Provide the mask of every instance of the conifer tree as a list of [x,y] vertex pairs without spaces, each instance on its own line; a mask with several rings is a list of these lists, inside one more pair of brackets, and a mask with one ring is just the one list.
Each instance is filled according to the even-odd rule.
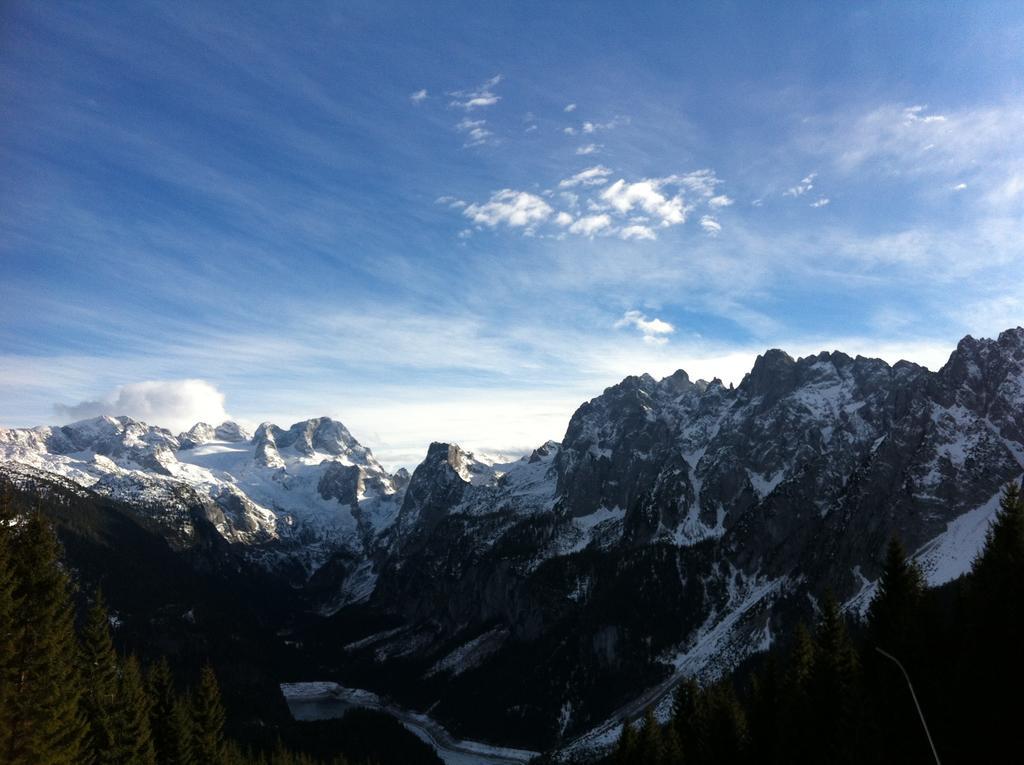
[[682,747],[676,727],[673,723],[664,726],[663,731],[663,751],[662,762],[666,765],[681,765],[685,762]]
[[224,753],[224,729],[225,714],[215,673],[208,663],[201,671],[200,682],[193,705],[193,717],[195,752],[199,761],[205,765],[216,765],[222,761]]
[[121,726],[117,733],[118,749],[125,754],[121,762],[125,765],[156,765],[156,756],[150,726],[150,714],[151,702],[145,687],[140,666],[136,657],[128,656],[123,662],[119,688],[119,694]]
[[634,765],[637,761],[638,741],[637,734],[627,719],[623,723],[615,753],[613,758],[615,765]]
[[806,690],[813,670],[815,648],[812,637],[806,625],[800,621],[795,629],[789,665],[788,682],[793,690]]
[[204,765],[197,757],[195,749],[195,727],[193,721],[193,714],[191,697],[187,693],[177,697],[174,703],[169,726],[171,734],[168,749],[161,754],[161,762],[170,765]]
[[988,530],[984,547],[974,563],[967,605],[968,628],[964,647],[967,663],[963,669],[964,675],[962,694],[981,702],[968,706],[968,722],[978,734],[977,761],[997,761],[1000,757],[998,741],[1018,726],[1019,714],[1015,705],[1007,702],[1024,685],[1024,662],[1021,658],[1021,647],[1024,642],[1024,497],[1017,483],[1011,483],[1005,489],[997,512]]
[[696,762],[703,748],[704,731],[702,727],[703,722],[702,695],[700,687],[693,678],[686,678],[677,688],[673,702],[672,724],[676,731],[683,754],[684,760]]
[[785,718],[782,707],[783,699],[775,653],[771,652],[768,657],[765,667],[754,675],[751,682],[751,704],[749,718],[750,739],[752,748],[758,752],[758,760],[768,765],[780,761],[780,739]]
[[[9,696],[16,680],[14,673],[14,661],[17,651],[17,617],[20,601],[16,593],[16,575],[13,556],[14,515],[12,491],[6,483],[0,491],[0,743],[9,741],[12,722]],[[0,758],[4,752],[0,750]]]
[[821,618],[815,634],[815,652],[809,687],[817,740],[819,759],[835,763],[856,761],[857,700],[856,696],[859,665],[854,647],[848,636],[843,618],[833,594],[828,593],[824,599]]
[[87,759],[83,746],[87,731],[84,715],[80,712],[81,686],[76,664],[78,648],[74,632],[68,578],[59,565],[59,549],[54,533],[37,510],[29,514],[17,536],[17,545],[14,557],[17,582],[16,595],[21,601],[16,620],[16,651],[12,661],[13,679],[7,701],[10,724],[6,740],[0,743],[0,751],[9,765],[78,765]]
[[917,653],[913,648],[920,626],[924,586],[922,573],[915,563],[907,559],[904,549],[897,539],[893,538],[887,547],[884,567],[874,596],[869,606],[867,642],[864,651],[865,666],[873,700],[868,709],[866,735],[871,737],[870,745],[878,752],[885,752],[888,757],[900,761],[911,761],[922,751],[918,737],[908,736],[907,731],[918,731],[920,724],[914,704],[901,671],[888,659],[878,653],[878,648],[900,658],[912,673]]
[[663,755],[661,729],[654,716],[653,708],[649,707],[645,710],[643,721],[643,727],[639,733],[637,748],[637,754],[636,761],[640,763],[650,763],[654,765],[660,765],[663,761]]
[[119,694],[120,672],[119,661],[111,639],[108,616],[102,594],[97,591],[87,615],[81,638],[81,673],[84,691],[82,699],[85,716],[89,727],[88,748],[96,765],[124,762],[124,753],[119,750],[118,734],[123,722],[120,708],[122,704]]
[[726,681],[714,685],[705,692],[703,719],[703,727],[705,731],[702,761],[719,765],[729,765],[742,762],[744,758],[747,740],[747,722],[746,715],[737,698],[734,688],[730,682]]
[[165,657],[161,657],[149,670],[147,678],[148,691],[151,704],[150,709],[150,725],[158,761],[163,762],[171,759],[175,746],[175,732],[173,728],[173,718],[177,698],[172,673]]
[[782,718],[782,733],[780,737],[781,762],[813,763],[818,761],[809,733],[817,723],[816,718],[817,710],[811,695],[811,685],[815,660],[815,644],[810,632],[804,622],[799,622],[795,629],[784,680]]
[[922,573],[916,564],[907,558],[904,548],[897,538],[893,538],[887,547],[885,564],[878,584],[876,593],[869,606],[868,617],[869,636],[875,645],[894,653],[903,654],[918,619],[920,603],[924,588]]
[[1000,502],[1000,507],[987,532],[985,545],[973,565],[972,599],[983,610],[993,610],[1005,613],[1004,609],[1010,609],[1010,614],[1019,617],[1022,605],[1012,597],[1020,592],[1020,576],[1024,571],[1024,497],[1018,484],[1010,483],[1005,489]]

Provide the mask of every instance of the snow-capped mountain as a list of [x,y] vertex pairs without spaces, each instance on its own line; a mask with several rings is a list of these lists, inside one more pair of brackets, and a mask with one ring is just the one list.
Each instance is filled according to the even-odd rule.
[[283,429],[265,422],[251,436],[234,423],[200,424],[179,435],[123,417],[103,417],[57,428],[0,431],[0,460],[5,471],[54,474],[126,503],[177,544],[186,548],[198,517],[209,521],[237,553],[307,588],[324,614],[358,603],[387,618],[388,628],[322,649],[338,667],[381,665],[405,682],[427,683],[438,699],[433,714],[456,725],[467,719],[499,719],[513,742],[538,747],[600,745],[623,709],[661,701],[679,676],[714,676],[771,642],[830,589],[855,612],[867,605],[888,539],[896,534],[921,562],[932,585],[965,573],[981,544],[1002,487],[1024,473],[1024,329],[1016,328],[992,340],[963,339],[941,371],[832,352],[795,360],[780,350],[767,351],[737,387],[691,379],[682,371],[658,381],[647,375],[627,378],[576,410],[561,443],[548,442],[520,460],[491,463],[450,444],[433,443],[415,472],[389,474],[341,423],[322,417]]
[[201,422],[180,435],[127,418],[102,416],[58,428],[42,427],[29,430],[0,430],[0,458],[8,471],[33,470],[56,474],[134,507],[182,547],[193,539],[195,514],[211,522],[218,532],[246,555],[271,568],[297,562],[308,576],[340,550],[361,560],[368,559],[375,537],[393,523],[402,499],[395,481],[366,448],[359,444],[341,423],[326,418],[306,420],[284,430],[266,422],[252,436],[233,421],[214,426]]

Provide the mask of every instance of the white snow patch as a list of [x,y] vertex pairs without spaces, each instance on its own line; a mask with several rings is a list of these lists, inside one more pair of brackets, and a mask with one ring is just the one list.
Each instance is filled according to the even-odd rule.
[[1001,489],[981,506],[960,516],[948,523],[945,531],[924,545],[915,553],[914,558],[921,567],[928,585],[934,587],[957,578],[968,572],[984,545],[988,529],[998,509],[1002,493]]

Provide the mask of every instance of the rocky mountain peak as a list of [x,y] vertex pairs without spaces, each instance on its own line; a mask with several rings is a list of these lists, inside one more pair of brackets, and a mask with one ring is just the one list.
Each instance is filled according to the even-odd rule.
[[182,449],[190,449],[215,439],[216,437],[216,429],[210,424],[203,422],[198,422],[186,432],[179,434],[178,439]]
[[468,455],[455,444],[432,442],[428,448],[426,458],[414,471],[410,479],[397,520],[397,529],[401,545],[408,544],[411,539],[420,538],[431,530],[450,510],[460,502],[470,482],[467,469]]
[[236,422],[232,421],[226,421],[218,425],[214,430],[214,436],[217,440],[221,440],[229,442],[242,442],[250,440],[252,436],[248,431]]
[[797,362],[787,353],[779,349],[771,349],[757,357],[751,370],[743,379],[739,387],[743,391],[754,397],[761,396],[769,398],[776,398],[792,387],[793,373]]

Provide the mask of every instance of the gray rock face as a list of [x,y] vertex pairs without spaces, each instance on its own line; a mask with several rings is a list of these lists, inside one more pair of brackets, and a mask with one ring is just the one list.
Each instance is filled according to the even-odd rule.
[[[647,375],[627,378],[577,409],[561,444],[541,446],[524,463],[546,462],[552,502],[503,525],[495,522],[514,489],[503,478],[481,493],[454,446],[435,444],[412,477],[397,524],[402,538],[416,543],[393,546],[373,600],[379,607],[402,616],[420,636],[415,653],[427,660],[462,635],[498,624],[516,641],[575,645],[574,673],[618,672],[631,655],[664,656],[686,651],[697,634],[717,635],[715,625],[731,624],[690,668],[695,673],[723,671],[782,629],[800,610],[829,588],[850,604],[879,573],[884,546],[895,533],[911,551],[932,551],[957,519],[989,509],[1004,485],[1024,473],[1024,330],[1017,328],[988,341],[964,338],[941,371],[829,351],[797,360],[776,349],[764,353],[738,387],[692,380],[682,371],[659,381]],[[631,602],[644,590],[676,594],[640,615]],[[951,539],[960,559],[969,561],[980,535]],[[928,572],[933,584],[955,576],[957,570],[939,566]],[[575,696],[568,680],[560,702]]]
[[[247,444],[241,429],[200,424],[179,437],[125,418],[100,418],[59,428],[0,431],[0,456],[133,501],[150,514],[167,502],[169,522],[184,541],[192,517],[202,512],[227,539],[255,549],[270,549],[287,533],[292,553],[322,556],[302,564],[334,604],[365,603],[402,621],[402,628],[372,641],[372,651],[356,660],[396,664],[395,671],[456,666],[447,657],[488,645],[488,658],[473,670],[474,682],[502,686],[511,656],[531,656],[521,697],[506,689],[505,709],[539,705],[554,719],[571,707],[571,718],[560,728],[567,737],[597,723],[615,706],[676,670],[712,677],[766,644],[828,588],[857,609],[879,572],[884,546],[894,533],[920,558],[933,585],[960,574],[983,539],[984,525],[1004,484],[1024,474],[1024,329],[1016,328],[992,340],[963,339],[940,371],[828,351],[796,360],[778,349],[765,352],[737,387],[691,379],[683,370],[663,379],[630,376],[575,411],[561,443],[548,442],[517,462],[487,464],[453,444],[433,443],[416,471],[388,474],[341,424],[326,417],[307,420],[283,429],[265,422]],[[441,670],[431,670],[448,703],[482,698],[465,677],[448,688]],[[588,692],[586,684],[622,690],[618,698]],[[182,477],[205,476],[197,489]],[[302,517],[297,500],[312,506]],[[231,443],[200,449],[211,440]]]
[[320,496],[326,499],[336,499],[339,503],[350,506],[357,503],[362,487],[362,472],[359,467],[352,465],[345,465],[335,462],[331,462],[325,466],[317,487]]
[[466,454],[455,445],[434,442],[430,446],[425,459],[412,474],[396,523],[396,535],[399,549],[403,549],[431,532],[450,509],[459,504],[469,483],[460,472],[466,462]]

